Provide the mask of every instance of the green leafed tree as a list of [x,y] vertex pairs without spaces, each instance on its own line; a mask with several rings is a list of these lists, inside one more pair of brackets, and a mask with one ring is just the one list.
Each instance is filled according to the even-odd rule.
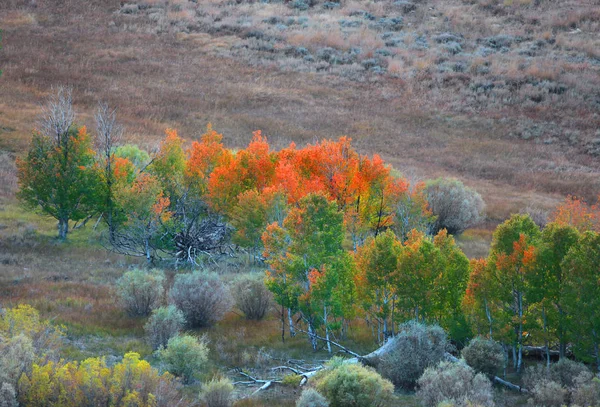
[[[565,297],[569,272],[565,268],[563,261],[570,249],[576,245],[580,237],[578,231],[573,226],[550,223],[543,229],[541,237],[541,243],[535,268],[529,279],[530,283],[530,295],[531,301],[537,303],[542,330],[546,348],[552,338],[558,339],[560,357],[564,358],[566,354],[566,348],[569,338],[567,325],[568,317],[565,307]],[[550,362],[549,352],[546,352],[548,366]]]
[[[292,308],[297,307],[306,323],[312,340],[312,344],[316,349],[316,340],[313,335],[324,310],[315,311],[316,303],[320,300],[312,297],[311,285],[322,278],[330,285],[332,276],[316,276],[314,272],[345,274],[348,270],[339,270],[349,264],[340,261],[345,255],[342,245],[345,235],[342,213],[338,210],[335,201],[329,201],[323,194],[309,194],[300,201],[298,207],[291,209],[281,227],[276,223],[270,224],[263,236],[263,242],[265,246],[265,256],[269,265],[267,276],[267,285],[274,294],[275,299],[280,305]],[[338,288],[349,288],[342,284],[338,284]],[[337,297],[343,295],[336,292]]]
[[528,215],[513,215],[510,219],[499,225],[494,233],[488,262],[496,287],[495,294],[501,305],[502,312],[510,316],[511,325],[513,333],[509,338],[513,346],[513,356],[515,367],[519,372],[522,367],[522,350],[525,325],[530,306],[533,302],[531,296],[531,275],[535,272],[537,253],[541,233],[538,227]]
[[42,120],[42,132],[34,134],[29,151],[25,157],[17,161],[19,184],[18,196],[23,203],[32,208],[40,209],[43,213],[58,220],[58,237],[62,240],[66,240],[69,229],[69,221],[78,221],[86,218],[94,212],[99,198],[99,174],[95,165],[95,157],[90,138],[85,127],[77,129],[74,124],[74,115],[70,89],[61,88],[50,99]]
[[355,256],[358,270],[356,278],[358,295],[362,306],[368,316],[376,321],[378,325],[379,341],[384,342],[389,336],[393,335],[393,313],[397,300],[397,292],[396,287],[393,283],[398,266],[398,259],[402,250],[402,244],[390,229],[374,237],[369,238],[363,246],[359,247]]
[[600,234],[593,232],[586,232],[577,244],[573,245],[564,259],[563,266],[568,274],[565,296],[565,305],[569,314],[572,328],[577,337],[575,351],[578,356],[583,359],[593,360],[600,369],[600,314],[598,310],[600,306]]

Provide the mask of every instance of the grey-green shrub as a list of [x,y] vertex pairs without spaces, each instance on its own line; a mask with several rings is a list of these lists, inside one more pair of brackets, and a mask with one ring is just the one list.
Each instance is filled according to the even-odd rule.
[[207,407],[230,407],[232,404],[232,393],[234,388],[232,382],[227,378],[215,378],[203,385],[200,395],[200,399],[205,403]]
[[600,406],[600,379],[597,377],[590,378],[589,374],[583,373],[575,379],[573,387],[571,391],[571,400],[573,405],[586,406]]
[[414,322],[409,322],[402,325],[398,334],[389,340],[386,345],[389,349],[375,364],[382,375],[390,380],[397,386],[412,390],[426,368],[436,366],[443,358],[448,347],[447,336],[443,329],[436,325],[426,325]]
[[505,361],[505,354],[501,346],[498,342],[481,337],[474,337],[462,351],[462,355],[468,365],[477,371],[485,374],[491,377],[495,375],[499,369],[503,368]]
[[339,363],[338,365],[330,367],[319,373],[315,379],[316,383],[316,388],[329,402],[330,407],[344,407],[348,406],[359,407],[382,407],[389,406],[393,398],[394,387],[392,383],[382,377],[374,370],[356,363],[352,364],[348,363]]
[[209,326],[220,320],[227,312],[231,310],[233,303],[229,289],[223,283],[215,273],[197,271],[192,273],[177,275],[173,286],[169,294],[170,300],[175,306],[182,311],[185,317],[187,325],[192,328]]
[[296,402],[296,407],[329,407],[329,404],[325,397],[319,393],[319,392],[312,388],[306,388],[301,394],[299,398]]
[[474,190],[464,185],[461,181],[454,179],[438,178],[438,179],[427,181],[425,186],[424,193],[431,210],[436,217],[434,227],[436,232],[445,228],[450,234],[458,234],[470,227],[478,223],[482,220],[485,206],[484,202],[480,195]]
[[418,381],[418,387],[417,396],[424,407],[434,407],[443,402],[451,402],[457,407],[468,407],[473,404],[485,407],[494,407],[492,385],[489,379],[484,375],[480,373],[476,373],[473,369],[462,362],[455,363],[443,361],[435,367],[427,368]]
[[524,386],[531,391],[533,404],[547,406],[562,406],[566,401],[571,400],[571,405],[588,406],[593,406],[600,405],[600,382],[584,364],[564,358],[558,362],[551,364],[549,368],[544,365],[529,366],[526,370],[523,379]]
[[11,384],[7,383],[1,383],[0,388],[0,407],[18,407],[18,401],[17,403],[15,388]]
[[35,356],[35,350],[31,339],[23,334],[20,334],[8,339],[0,338],[0,384],[5,383],[11,386],[15,389],[18,381],[23,373],[30,373]]
[[589,380],[591,380],[593,376],[589,368],[582,363],[564,358],[550,365],[550,372],[552,380],[553,380],[568,388],[573,387],[575,383],[575,379],[580,378],[584,375],[588,376]]
[[144,327],[148,340],[153,349],[155,350],[161,347],[166,347],[168,343],[169,339],[179,334],[185,326],[185,318],[182,312],[173,305],[171,305],[164,307],[160,307],[154,310]]
[[119,298],[128,315],[136,317],[149,315],[154,308],[158,307],[163,296],[164,292],[164,285],[165,277],[161,270],[147,270],[136,269],[127,272],[117,281],[116,287]]
[[560,407],[564,405],[568,392],[566,388],[561,385],[561,384],[551,380],[543,380],[537,382],[530,390],[533,397],[534,405],[546,407]]
[[169,340],[166,348],[161,348],[157,353],[158,358],[160,359],[167,371],[176,376],[181,377],[184,382],[188,383],[192,382],[195,377],[205,369],[208,359],[208,349],[204,341],[192,336],[187,335],[175,336]]
[[261,320],[266,314],[272,303],[272,295],[264,283],[263,275],[246,275],[240,277],[233,282],[232,289],[232,293],[237,306],[244,314],[247,320]]
[[588,381],[592,379],[593,376],[590,370],[583,364],[569,359],[563,358],[559,362],[551,364],[549,368],[541,364],[528,367],[525,371],[523,378],[523,382],[526,388],[533,388],[538,382],[547,381],[553,381],[565,388],[569,388],[573,387],[577,378],[581,381],[583,377],[587,377]]

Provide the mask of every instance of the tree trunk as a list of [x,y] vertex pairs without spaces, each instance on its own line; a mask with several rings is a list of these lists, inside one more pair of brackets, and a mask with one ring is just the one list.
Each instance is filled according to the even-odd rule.
[[311,343],[311,345],[314,351],[316,351],[318,347],[318,343],[315,330],[314,329],[312,321],[308,320],[308,331],[309,339]]
[[517,359],[516,348],[516,344],[513,343],[512,347],[512,351],[513,367],[515,370],[517,367]]
[[295,330],[292,316],[292,312],[290,308],[287,309],[288,317],[289,329],[290,337],[295,337],[296,333]]
[[493,339],[493,328],[491,314],[488,307],[487,300],[484,299],[485,310],[486,316],[488,320],[489,324],[489,331],[490,339]]
[[59,219],[58,228],[58,235],[59,239],[63,241],[67,239],[68,229],[68,219],[62,218]]
[[285,308],[282,304],[281,311],[281,333],[282,343],[285,343]]
[[518,352],[518,358],[516,367],[517,373],[521,373],[522,363],[522,354],[523,322],[523,297],[521,292],[517,292],[518,308],[518,312],[519,320],[517,340]]
[[560,305],[561,304],[557,304],[559,312],[559,326],[558,330],[559,340],[559,359],[561,360],[566,357],[566,351],[567,343],[566,345],[565,319],[565,315],[564,311]]
[[600,370],[600,350],[597,336],[595,330],[592,330],[592,333],[594,350],[597,369]]
[[549,341],[548,336],[547,319],[546,315],[545,306],[543,306],[542,309],[543,326],[545,339],[545,345],[546,361],[546,365],[549,369],[550,365],[550,358]]
[[145,245],[145,249],[146,259],[149,266],[152,262],[151,252],[150,247],[149,240],[147,237],[144,241]]
[[324,306],[324,317],[325,331],[327,343],[327,347],[328,353],[331,353],[332,352],[331,347],[331,345],[329,337],[328,323],[327,308],[328,307]]

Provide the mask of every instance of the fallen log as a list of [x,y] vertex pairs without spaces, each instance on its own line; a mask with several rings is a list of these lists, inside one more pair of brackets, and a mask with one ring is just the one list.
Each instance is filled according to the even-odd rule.
[[[346,363],[362,363],[369,366],[376,366],[380,358],[393,350],[394,342],[394,338],[390,338],[384,345],[370,353],[362,356],[355,352],[336,342],[312,333],[310,334],[307,331],[297,330],[310,335],[319,340],[326,341],[337,347],[343,352],[353,356],[352,358],[346,360]],[[310,378],[316,374],[325,367],[322,364],[309,371],[302,372],[298,369],[287,366],[278,366],[271,369],[273,370],[289,370],[302,377],[299,385],[304,386]],[[237,382],[233,384],[262,384],[262,386],[249,396],[251,397],[263,390],[268,388],[274,383],[280,383],[282,381],[257,379],[241,371],[237,373],[250,379],[251,383],[247,381]],[[527,389],[507,381],[497,376],[493,376],[492,381],[509,389],[523,393],[530,393]],[[446,352],[444,356],[447,360],[453,363],[461,363],[462,361],[450,353]]]
[[[547,352],[545,347],[525,346],[522,347],[524,355],[533,356],[545,357]],[[549,350],[548,354],[549,353],[551,357],[558,357],[560,356],[560,352],[556,350]]]

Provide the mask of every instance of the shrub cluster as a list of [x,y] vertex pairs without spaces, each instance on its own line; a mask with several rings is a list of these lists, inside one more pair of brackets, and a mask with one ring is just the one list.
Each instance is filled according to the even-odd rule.
[[542,365],[532,366],[526,370],[523,381],[525,385],[531,392],[532,397],[531,402],[537,405],[552,407],[568,404],[575,406],[595,406],[600,405],[600,379],[594,376],[590,370],[583,364],[567,359],[562,359],[558,362],[553,364],[548,367]]
[[262,276],[245,275],[237,279],[233,284],[232,294],[235,299],[236,305],[244,314],[247,320],[261,320],[266,314],[272,302],[272,295],[268,288],[266,287]]
[[103,358],[90,358],[80,362],[49,362],[43,365],[34,364],[30,374],[21,376],[18,386],[19,401],[23,406],[32,407],[60,406],[65,407],[96,406],[160,407],[182,406],[186,404],[181,400],[174,377],[167,373],[161,375],[145,361],[140,359],[138,353],[127,353],[121,362],[109,368]]
[[497,342],[479,336],[470,341],[470,342],[462,351],[462,355],[468,365],[477,371],[485,374],[491,377],[492,376],[496,375],[497,371],[503,368],[505,361],[505,354],[501,345]]
[[319,374],[316,379],[316,388],[329,402],[331,407],[344,407],[348,406],[361,407],[383,407],[388,406],[393,399],[394,387],[392,383],[380,376],[377,372],[370,368],[357,364],[341,363],[335,360],[332,365]]
[[181,332],[185,324],[185,318],[182,312],[173,305],[166,306],[155,309],[147,322],[144,326],[148,340],[153,349],[155,350],[161,347],[166,347],[169,340]]
[[207,407],[229,407],[232,403],[233,383],[227,378],[215,378],[203,385],[200,395],[201,400],[205,403]]
[[426,368],[436,366],[443,358],[448,346],[446,334],[442,328],[436,325],[430,326],[414,322],[410,322],[400,326],[400,332],[388,342],[389,351],[378,362],[378,368],[382,374],[396,385],[408,389],[413,389],[417,381],[421,376]]
[[296,402],[296,407],[329,407],[328,401],[319,392],[312,388],[307,388],[302,392],[300,396]]
[[491,407],[495,406],[493,398],[492,385],[489,379],[485,375],[478,373],[477,375],[474,370],[462,362],[454,363],[443,361],[438,366],[427,368],[424,373],[418,381],[419,388],[417,395],[424,407],[435,407],[444,402],[450,402],[457,407],[467,407],[473,404],[484,407]]
[[209,326],[221,319],[232,308],[232,301],[230,291],[223,283],[216,274],[212,273],[196,271],[198,272],[177,275],[169,296],[172,303],[183,312],[187,325],[192,328]]
[[445,228],[452,234],[458,234],[470,227],[478,223],[482,220],[485,205],[483,200],[479,194],[474,190],[465,186],[462,182],[456,179],[451,179],[439,178],[427,182],[424,190],[426,198],[433,213],[436,217],[435,224],[435,232]]
[[176,376],[181,377],[185,384],[192,382],[195,377],[205,369],[208,359],[208,349],[204,341],[192,336],[186,335],[172,337],[169,341],[166,348],[161,348],[157,353],[159,358],[165,366],[166,370]]
[[128,315],[136,317],[149,315],[153,309],[159,305],[164,293],[164,274],[159,270],[153,270],[147,271],[139,269],[126,272],[118,281],[116,285],[119,298]]

